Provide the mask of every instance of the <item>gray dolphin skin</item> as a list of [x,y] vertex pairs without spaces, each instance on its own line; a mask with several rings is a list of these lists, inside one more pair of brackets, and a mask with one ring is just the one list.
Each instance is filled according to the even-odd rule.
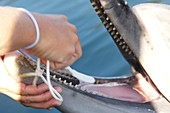
[[[169,96],[169,89],[168,84],[170,72],[168,72],[168,64],[170,64],[169,56],[170,52],[169,43],[170,36],[168,35],[168,31],[170,31],[170,20],[167,15],[170,14],[170,6],[161,4],[141,4],[136,6],[132,8],[128,6],[127,2],[123,0],[90,0],[94,8],[108,31],[117,45],[122,54],[131,66],[132,71],[131,75],[124,76],[118,77],[94,77],[96,83],[85,83],[72,76],[72,75],[65,70],[50,70],[51,81],[54,86],[60,86],[63,90],[61,94],[64,100],[61,106],[55,107],[63,113],[169,113],[170,109]],[[10,76],[17,80],[15,81],[20,81],[26,84],[32,84],[34,77],[21,77],[20,75],[27,74],[25,73],[35,72],[36,66],[36,62],[27,55],[21,52],[17,51],[7,54],[2,57],[4,65]],[[41,65],[41,69],[45,71],[43,72],[44,77],[46,72],[45,66]],[[36,84],[41,84],[43,81],[39,78]],[[8,68],[8,61],[11,57],[10,65]],[[13,67],[13,69],[9,68]]]
[[[170,105],[168,101],[165,98],[161,97],[150,102],[142,103],[123,101],[109,97],[103,95],[99,92],[97,93],[89,91],[86,89],[82,89],[82,87],[79,87],[80,81],[73,77],[69,74],[64,72],[59,72],[52,70],[50,72],[52,85],[61,87],[63,91],[62,92],[61,94],[64,100],[61,106],[55,107],[63,113],[106,113],[104,112],[111,113],[163,113],[168,113],[170,110]],[[5,66],[10,76],[12,76],[16,81],[25,83],[26,84],[32,84],[34,77],[20,77],[20,75],[22,75],[26,73],[35,72],[36,65],[36,61],[35,61],[28,56],[19,52],[13,52],[8,54],[7,54],[2,58]],[[111,78],[96,78],[95,77],[96,81],[112,83],[113,82],[118,83],[116,84],[127,83],[129,79],[129,81],[132,82],[135,80],[133,76],[129,76],[131,77]],[[45,66],[40,66],[42,67],[40,68],[44,70],[44,75],[45,77],[46,69],[45,71]],[[43,81],[39,78],[37,82],[37,84],[41,84]],[[10,67],[14,67],[11,70]],[[111,86],[112,87],[117,86],[115,85]],[[112,93],[116,93],[116,89],[114,92]],[[124,95],[126,95],[126,92],[124,92]],[[11,66],[8,67],[8,64]],[[110,89],[109,92],[112,92]],[[12,60],[8,59],[11,58]],[[10,64],[9,63],[8,61],[10,61]],[[9,58],[7,57],[10,56]]]
[[[130,9],[126,1],[122,0],[91,0],[95,8],[101,19],[104,23],[106,27],[115,41],[117,45],[127,61],[139,72],[143,74],[147,73],[161,93],[170,101],[170,82],[169,84],[170,76],[169,66],[170,62],[170,37],[169,33],[170,29],[170,18],[166,15],[170,15],[170,6],[161,4],[143,4],[135,6],[133,9]],[[110,26],[109,23],[113,23],[113,26]],[[97,8],[98,6],[102,6],[102,8]],[[132,53],[132,57],[128,58]],[[122,42],[127,43],[122,45]],[[113,28],[118,31],[112,30]],[[136,63],[138,63],[138,67]],[[117,34],[114,33],[117,32]]]

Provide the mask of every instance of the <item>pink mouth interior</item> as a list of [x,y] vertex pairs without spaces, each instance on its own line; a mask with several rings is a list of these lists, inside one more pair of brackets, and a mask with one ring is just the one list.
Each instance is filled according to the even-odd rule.
[[131,84],[123,83],[112,82],[108,83],[100,84],[90,84],[80,85],[84,90],[87,89],[88,91],[97,92],[102,95],[112,98],[125,101],[134,102],[142,103],[151,101],[159,98],[160,96],[160,95],[154,86],[147,81],[146,80],[142,75],[138,73],[136,76],[136,83],[132,85]]

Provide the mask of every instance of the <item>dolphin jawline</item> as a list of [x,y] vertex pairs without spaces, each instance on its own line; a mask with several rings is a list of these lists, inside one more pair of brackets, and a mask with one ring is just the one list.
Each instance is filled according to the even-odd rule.
[[[90,84],[79,83],[82,82],[73,77],[68,73],[62,72],[63,71],[58,72],[54,70],[51,70],[50,73],[51,78],[51,82],[53,86],[57,86],[61,87],[63,91],[62,92],[61,94],[64,100],[61,106],[55,107],[59,110],[64,113],[85,113],[89,112],[94,113],[98,112],[99,113],[107,112],[110,113],[115,112],[120,113],[137,113],[135,112],[142,113],[146,113],[155,112],[156,107],[158,111],[162,111],[162,106],[166,107],[166,111],[170,109],[167,107],[169,104],[164,98],[160,98],[151,102],[144,103],[140,103],[123,101],[106,96],[99,92],[94,92],[90,91],[87,89],[82,89],[83,85],[85,85],[86,86]],[[25,83],[26,84],[32,84],[34,77],[25,77],[23,78],[19,76],[22,75],[26,73],[35,72],[36,66],[36,61],[35,61],[28,56],[24,54],[17,52],[6,54],[3,59],[4,65],[5,65],[8,72],[16,81]],[[135,83],[136,79],[135,76],[126,76],[122,77],[95,77],[97,83],[95,83],[96,85],[105,84],[105,83],[114,86],[122,86]],[[8,57],[12,57],[13,61],[10,60],[10,66],[14,67],[15,68],[11,70],[8,66]],[[39,78],[36,84],[40,84],[44,82]],[[41,66],[41,70],[42,68],[46,73],[45,66]],[[161,107],[160,103],[163,103]],[[128,109],[130,110],[127,112],[127,108]],[[114,84],[109,84],[112,83]]]

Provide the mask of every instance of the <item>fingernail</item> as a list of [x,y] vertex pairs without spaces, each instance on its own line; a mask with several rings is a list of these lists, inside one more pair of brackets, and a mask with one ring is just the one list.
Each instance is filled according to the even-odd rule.
[[55,100],[55,103],[54,101],[53,106],[59,106],[63,103]]
[[61,92],[62,92],[62,88],[60,87],[58,87],[58,91]]
[[53,108],[54,107],[50,107],[49,109],[48,107],[48,110],[52,110]]
[[62,88],[57,86],[57,87],[54,88],[60,93],[62,92]]

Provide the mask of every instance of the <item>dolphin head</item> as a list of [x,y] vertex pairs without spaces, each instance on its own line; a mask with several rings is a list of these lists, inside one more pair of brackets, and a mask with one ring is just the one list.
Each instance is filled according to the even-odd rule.
[[93,6],[106,28],[115,42],[125,59],[128,61],[132,68],[132,72],[140,72],[143,76],[147,76],[151,79],[153,83],[164,96],[170,101],[170,87],[169,89],[170,81],[170,73],[169,69],[170,57],[170,35],[168,35],[170,30],[170,19],[166,15],[170,15],[170,6],[166,5],[158,4],[144,4],[138,5],[132,8],[129,6],[125,0],[91,0]]

